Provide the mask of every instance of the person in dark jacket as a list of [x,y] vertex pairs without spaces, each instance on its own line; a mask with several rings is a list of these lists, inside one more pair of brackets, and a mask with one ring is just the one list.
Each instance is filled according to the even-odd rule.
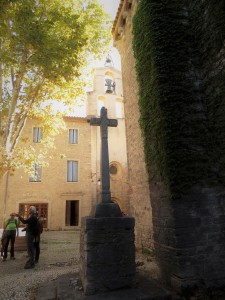
[[25,269],[29,269],[34,268],[35,264],[35,253],[34,244],[36,232],[37,223],[37,219],[36,210],[35,206],[30,206],[29,211],[29,215],[30,215],[28,219],[25,219],[18,214],[16,214],[16,215],[22,223],[27,225],[26,235],[27,239],[27,249],[29,257],[29,259],[26,263],[24,267]]
[[39,260],[40,252],[40,237],[43,231],[43,226],[42,222],[38,217],[38,212],[36,215],[39,223],[38,226],[39,224],[38,228],[37,233],[35,237],[34,245],[35,251],[35,264],[37,264]]

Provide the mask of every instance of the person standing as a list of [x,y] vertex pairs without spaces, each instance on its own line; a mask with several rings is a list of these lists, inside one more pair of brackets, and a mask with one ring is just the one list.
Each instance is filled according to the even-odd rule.
[[18,222],[16,218],[15,220],[15,213],[11,213],[10,216],[10,217],[5,223],[5,225],[3,235],[4,236],[3,241],[3,262],[5,262],[7,260],[9,241],[11,245],[10,252],[10,259],[15,260],[14,253],[14,246],[16,237],[16,233],[18,237]]
[[35,206],[30,206],[29,211],[29,218],[25,219],[18,214],[16,214],[16,215],[23,224],[27,224],[26,236],[27,238],[27,247],[29,259],[26,263],[24,267],[25,269],[29,269],[34,268],[35,264],[35,251],[34,244],[35,240],[37,223],[36,208]]
[[35,264],[37,264],[39,260],[40,250],[40,235],[42,234],[43,230],[43,226],[42,221],[38,218],[38,214],[37,212],[38,223],[37,230],[34,242],[35,254]]

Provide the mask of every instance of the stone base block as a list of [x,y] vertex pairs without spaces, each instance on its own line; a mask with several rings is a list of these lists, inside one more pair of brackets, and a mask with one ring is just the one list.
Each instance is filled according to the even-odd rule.
[[89,218],[82,218],[81,232],[80,253],[80,275],[85,294],[89,295],[104,291],[117,289],[134,286],[135,282],[135,256],[134,233],[134,218],[126,217],[104,218]]

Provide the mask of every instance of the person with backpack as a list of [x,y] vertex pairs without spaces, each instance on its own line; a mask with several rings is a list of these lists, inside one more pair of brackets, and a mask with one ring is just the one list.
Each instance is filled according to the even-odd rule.
[[35,254],[35,264],[37,264],[39,260],[40,250],[40,235],[42,234],[43,230],[43,226],[42,222],[38,217],[38,213],[36,214],[38,219],[37,223],[36,234],[34,242]]
[[35,264],[35,250],[34,246],[35,238],[37,234],[37,224],[38,220],[36,214],[36,207],[34,206],[30,206],[29,211],[29,218],[25,219],[22,217],[21,217],[19,213],[17,214],[16,215],[22,223],[27,225],[26,233],[27,243],[27,247],[29,259],[26,263],[24,267],[25,269],[29,269],[34,268]]
[[3,233],[3,237],[2,241],[3,245],[3,262],[5,262],[7,260],[9,241],[11,245],[10,252],[10,259],[15,260],[14,253],[14,246],[16,237],[16,233],[18,237],[18,223],[16,218],[15,220],[15,213],[11,213],[10,216],[11,217],[7,220],[6,220]]

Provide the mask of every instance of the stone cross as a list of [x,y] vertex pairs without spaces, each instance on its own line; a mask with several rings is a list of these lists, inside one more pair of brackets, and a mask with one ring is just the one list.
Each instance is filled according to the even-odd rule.
[[90,121],[90,125],[96,126],[100,126],[101,138],[101,171],[102,193],[102,203],[112,203],[111,199],[110,186],[109,162],[108,145],[108,127],[117,127],[118,123],[119,122],[115,119],[108,119],[107,114],[107,110],[104,106],[103,108],[102,106],[100,114],[100,118],[91,118]]

